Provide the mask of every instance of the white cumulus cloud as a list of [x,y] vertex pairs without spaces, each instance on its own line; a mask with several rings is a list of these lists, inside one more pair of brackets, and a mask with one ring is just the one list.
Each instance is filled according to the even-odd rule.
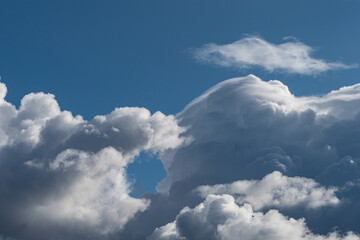
[[1,83],[0,89],[0,232],[6,236],[19,239],[106,239],[124,228],[125,224],[137,214],[147,209],[150,203],[148,199],[130,197],[131,187],[126,174],[126,168],[142,150],[157,153],[181,145],[184,139],[179,136],[185,129],[178,126],[174,116],[167,116],[159,112],[152,114],[146,108],[118,108],[106,115],[96,116],[92,121],[86,121],[80,116],[73,116],[69,111],[62,111],[52,94],[32,93],[24,96],[18,109],[13,105],[5,100],[7,90],[5,84]]

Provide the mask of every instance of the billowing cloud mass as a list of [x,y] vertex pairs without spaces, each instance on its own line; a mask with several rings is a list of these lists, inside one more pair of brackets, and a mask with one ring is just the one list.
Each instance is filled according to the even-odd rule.
[[[252,74],[219,83],[191,102],[176,116],[166,116],[159,112],[152,114],[144,108],[118,108],[107,115],[97,116],[90,122],[61,109],[51,94],[33,93],[24,97],[19,108],[5,101],[6,85],[0,84],[0,236],[6,239],[222,239],[290,239],[331,240],[358,240],[360,231],[358,220],[360,215],[360,95],[360,84],[344,87],[321,96],[295,97],[285,85],[277,80],[264,81]],[[138,198],[130,197],[131,186],[126,175],[126,168],[141,151],[156,152],[167,173],[165,178],[157,185],[157,193],[147,193]]]
[[150,207],[150,200],[130,197],[131,186],[126,175],[126,167],[142,151],[160,152],[178,146],[184,140],[178,136],[185,130],[178,126],[174,117],[157,112],[152,115],[145,108],[118,108],[106,116],[97,116],[91,121],[86,121],[80,116],[73,116],[69,111],[61,111],[53,95],[41,93],[30,93],[22,99],[19,109],[5,101],[6,86],[0,83],[0,168],[0,231],[3,235],[18,239],[95,239],[103,238],[123,229],[124,225],[138,213]]
[[317,59],[312,57],[313,48],[298,41],[289,41],[277,45],[277,44],[270,43],[259,37],[249,36],[230,44],[219,45],[213,43],[207,44],[198,49],[195,49],[195,58],[200,61],[214,64],[225,67],[232,67],[242,69],[242,68],[259,67],[271,72],[275,70],[279,70],[291,73],[305,74],[308,75],[324,72],[329,70],[344,69],[355,67],[355,65],[349,65],[339,62],[329,62],[322,59]]

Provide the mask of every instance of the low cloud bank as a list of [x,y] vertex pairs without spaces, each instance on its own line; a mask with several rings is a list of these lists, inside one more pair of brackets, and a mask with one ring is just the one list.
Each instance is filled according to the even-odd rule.
[[236,204],[234,198],[229,195],[209,195],[206,200],[193,209],[185,208],[178,214],[175,221],[164,226],[156,229],[152,235],[147,239],[152,240],[175,240],[198,239],[214,239],[233,240],[237,239],[252,240],[262,239],[273,240],[285,240],[290,238],[296,240],[359,240],[360,236],[351,232],[341,235],[336,232],[329,233],[327,236],[312,233],[307,226],[304,219],[295,219],[284,216],[276,210],[271,210],[265,213],[261,212],[254,212],[252,206],[248,204],[240,206]]
[[[146,239],[238,239],[238,235],[245,239],[315,239],[319,240],[359,239],[360,193],[360,84],[341,88],[322,96],[295,97],[284,84],[276,80],[264,81],[253,75],[228,80],[218,84],[193,101],[180,113],[175,116],[167,116],[159,112],[152,114],[144,108],[118,108],[109,114],[86,121],[80,116],[73,116],[70,112],[62,111],[51,94],[33,93],[25,96],[18,109],[4,99],[6,95],[6,85],[0,84],[0,232],[4,239]],[[139,198],[130,197],[131,185],[126,178],[126,168],[141,151],[157,152],[168,174],[157,186],[158,193],[146,193]]]

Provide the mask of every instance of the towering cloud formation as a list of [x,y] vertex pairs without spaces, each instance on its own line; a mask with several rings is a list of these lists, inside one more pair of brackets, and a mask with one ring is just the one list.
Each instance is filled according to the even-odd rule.
[[53,95],[41,93],[30,93],[23,98],[19,110],[4,100],[6,93],[6,85],[0,84],[0,199],[0,231],[3,235],[23,239],[99,239],[121,230],[124,226],[136,213],[144,211],[150,204],[149,200],[130,197],[131,184],[127,181],[125,167],[142,151],[160,152],[178,146],[184,140],[178,136],[185,130],[178,126],[174,117],[157,112],[152,115],[145,108],[119,108],[104,116],[97,116],[91,121],[85,121],[79,116],[73,117],[70,112],[61,111]]
[[[193,140],[189,145],[170,151],[163,155],[162,160],[168,172],[167,177],[157,186],[160,192],[177,191],[176,188],[190,190],[199,185],[208,184],[225,183],[242,179],[258,179],[274,171],[279,171],[289,176],[301,176],[319,179],[321,183],[328,183],[333,182],[335,176],[346,169],[338,167],[332,178],[326,177],[337,166],[343,162],[343,168],[348,161],[352,168],[352,172],[357,171],[357,159],[360,153],[357,147],[357,125],[360,110],[356,107],[359,102],[359,85],[342,88],[322,97],[304,97],[298,98],[291,94],[287,87],[277,80],[266,82],[252,75],[242,78],[230,79],[215,86],[189,104],[177,117],[181,125],[190,126],[185,135],[191,136]],[[342,179],[342,183],[356,179],[355,175],[349,174]],[[337,181],[332,184],[337,185]]]
[[211,43],[195,50],[195,56],[198,61],[212,63],[220,66],[240,68],[260,67],[268,71],[280,70],[292,73],[311,75],[330,70],[339,69],[344,69],[354,67],[354,65],[347,65],[340,62],[328,62],[322,59],[317,59],[310,57],[313,50],[311,47],[297,41],[289,41],[278,45],[270,43],[259,37],[252,36],[250,37],[246,37],[231,44],[219,45]]

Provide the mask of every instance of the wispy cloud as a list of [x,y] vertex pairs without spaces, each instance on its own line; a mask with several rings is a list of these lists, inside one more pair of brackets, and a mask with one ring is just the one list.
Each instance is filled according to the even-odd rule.
[[233,67],[241,69],[243,68],[260,67],[270,72],[277,70],[292,73],[311,75],[331,70],[352,68],[358,65],[348,65],[341,62],[330,62],[323,59],[317,59],[312,57],[311,55],[314,50],[313,48],[293,38],[283,38],[288,41],[277,45],[269,42],[259,37],[251,36],[239,40],[230,44],[220,45],[213,43],[207,44],[195,50],[194,53],[195,58],[201,62],[210,63],[226,67]]

